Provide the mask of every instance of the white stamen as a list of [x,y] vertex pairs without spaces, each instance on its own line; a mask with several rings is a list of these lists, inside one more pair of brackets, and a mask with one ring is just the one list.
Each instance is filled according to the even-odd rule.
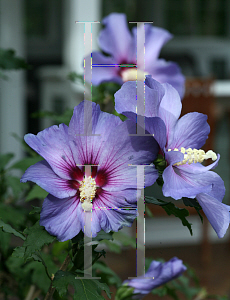
[[217,158],[217,157],[216,153],[211,150],[210,150],[205,153],[205,151],[200,149],[199,150],[190,148],[186,149],[182,147],[181,148],[180,150],[176,148],[172,150],[173,149],[168,149],[168,151],[178,151],[184,154],[184,160],[180,162],[173,164],[179,166],[187,163],[189,164],[193,163],[197,163],[197,162],[201,163],[205,160],[209,159],[210,157],[214,162]]
[[90,211],[92,208],[92,201],[94,198],[96,194],[96,183],[94,179],[90,175],[88,178],[84,177],[83,182],[82,180],[79,188],[80,194],[80,200],[82,203],[82,208],[86,211]]
[[147,73],[142,71],[142,70],[134,68],[128,68],[121,72],[121,75],[124,82],[129,81],[134,81],[138,80],[139,81],[144,81],[142,80],[146,77],[144,76],[149,74]]

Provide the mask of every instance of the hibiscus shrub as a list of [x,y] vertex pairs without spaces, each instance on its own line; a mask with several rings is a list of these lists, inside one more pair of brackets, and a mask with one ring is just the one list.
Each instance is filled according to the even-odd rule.
[[[100,52],[92,52],[92,83],[97,86],[93,88],[93,102],[84,100],[72,110],[68,110],[61,115],[56,115],[51,112],[38,113],[37,116],[48,116],[58,123],[36,134],[26,134],[23,144],[27,157],[15,163],[11,163],[14,154],[5,154],[0,156],[0,299],[77,299],[81,300],[110,299],[121,300],[142,299],[149,294],[161,297],[167,295],[173,299],[225,299],[225,297],[209,296],[206,290],[199,285],[192,270],[176,256],[166,262],[160,260],[146,259],[147,271],[134,278],[123,280],[100,259],[106,256],[106,251],[122,252],[124,246],[136,247],[136,239],[119,232],[124,226],[130,227],[135,220],[141,217],[145,207],[141,210],[139,204],[159,205],[167,214],[176,216],[192,235],[192,227],[186,218],[189,214],[187,208],[177,208],[174,202],[143,196],[143,189],[157,183],[162,189],[164,196],[177,200],[182,199],[185,206],[193,207],[199,215],[202,209],[219,238],[223,237],[229,225],[229,215],[230,207],[222,202],[225,191],[224,184],[219,175],[212,171],[221,157],[211,150],[206,153],[202,149],[210,131],[206,115],[194,112],[180,118],[185,79],[177,65],[158,58],[161,47],[173,36],[167,31],[149,24],[145,25],[145,43],[146,67],[136,63],[136,40],[138,33],[144,27],[134,28],[131,35],[128,29],[125,15],[116,13],[110,15],[103,20],[104,27],[99,35],[99,43],[106,56]],[[144,110],[139,111],[139,87],[144,92]],[[0,53],[10,57],[21,66],[21,61],[11,52]],[[214,161],[207,166],[203,166],[202,162],[208,158]],[[79,79],[79,75],[73,73],[68,77],[72,80]],[[112,295],[109,286],[114,286],[117,292]],[[137,80],[145,75],[144,82]],[[24,173],[20,179],[17,171]],[[107,110],[114,113],[107,113],[102,110]]]

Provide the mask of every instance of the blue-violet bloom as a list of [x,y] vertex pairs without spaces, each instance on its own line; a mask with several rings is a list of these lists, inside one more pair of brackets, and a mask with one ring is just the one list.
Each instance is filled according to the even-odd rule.
[[[119,117],[100,111],[100,106],[86,100],[75,107],[69,126],[63,124],[52,126],[40,132],[36,135],[28,134],[24,138],[28,145],[45,159],[29,167],[21,179],[22,182],[33,181],[49,193],[43,203],[40,219],[40,225],[44,226],[49,233],[56,236],[61,241],[65,241],[74,237],[82,230],[88,235],[84,230],[85,220],[85,214],[92,212],[91,228],[93,238],[102,229],[106,232],[119,230],[124,226],[130,226],[136,216],[136,202],[140,194],[141,185],[138,187],[137,168],[129,165],[149,165],[157,155],[159,145],[151,138],[130,136],[136,129],[132,122],[128,121],[122,122]],[[153,185],[158,176],[153,166],[145,167],[145,186]],[[90,174],[85,174],[85,165],[93,165]]]
[[[106,56],[99,51],[92,52],[92,63],[93,67],[92,72],[92,85],[98,85],[103,82],[111,81],[122,85],[125,82],[131,80],[141,80],[137,78],[143,78],[143,74],[149,74],[160,83],[168,82],[169,83],[176,88],[182,98],[184,94],[184,87],[185,79],[178,65],[173,62],[167,62],[163,59],[159,59],[159,56],[162,46],[172,38],[172,36],[167,30],[147,24],[143,25],[145,30],[145,65],[137,65],[137,69],[132,67],[119,67],[119,65],[124,64],[136,65],[137,61],[137,36],[141,29],[134,27],[131,34],[128,28],[127,23],[126,15],[119,13],[112,13],[104,18],[102,22],[105,26],[105,28],[101,30],[98,41],[100,49],[111,56]],[[86,81],[91,81],[91,78],[86,77]],[[138,57],[143,54],[138,53]],[[106,65],[104,67],[100,65]]]
[[[149,76],[147,76],[145,82],[145,128],[151,134],[153,134],[160,147],[160,152],[165,158],[167,165],[163,173],[163,179],[164,183],[162,189],[164,196],[173,198],[176,200],[183,197],[196,198],[217,234],[219,238],[223,237],[229,225],[230,218],[229,215],[230,207],[222,203],[225,192],[223,180],[215,173],[210,170],[216,167],[220,156],[216,154],[211,150],[206,153],[200,148],[204,145],[210,131],[210,128],[207,122],[207,116],[203,114],[195,112],[189,113],[179,119],[181,112],[182,105],[179,94],[172,86],[166,83],[160,84]],[[136,94],[136,82],[126,82],[115,95],[115,108],[117,112],[125,115],[136,123],[136,109],[137,105]],[[201,163],[205,160],[210,158],[215,162],[205,167]]]
[[[156,261],[152,261],[148,270],[145,275],[146,276],[141,276],[133,279],[125,281],[122,283],[134,288],[132,299],[142,299],[154,289],[180,276],[183,272],[188,269],[183,265],[183,261],[175,257],[164,263]],[[144,278],[148,276],[150,278]]]

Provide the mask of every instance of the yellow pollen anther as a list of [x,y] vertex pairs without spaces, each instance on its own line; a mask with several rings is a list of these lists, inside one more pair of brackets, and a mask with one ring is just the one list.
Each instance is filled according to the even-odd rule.
[[[183,165],[187,163],[189,164],[194,163],[198,163],[196,162],[202,163],[203,161],[211,158],[214,162],[217,158],[217,157],[216,153],[211,150],[210,150],[205,153],[205,151],[200,149],[192,149],[190,148],[186,149],[183,147],[179,150],[176,148],[172,151],[180,151],[183,155],[184,153],[184,157],[183,161],[173,164],[176,166]],[[173,149],[168,149],[168,152],[172,150]]]
[[96,184],[95,179],[90,176],[88,177],[84,177],[83,181],[80,182],[80,188],[79,186],[80,196],[80,200],[82,203],[82,208],[86,211],[90,211],[92,208],[92,201],[94,198],[96,194]]

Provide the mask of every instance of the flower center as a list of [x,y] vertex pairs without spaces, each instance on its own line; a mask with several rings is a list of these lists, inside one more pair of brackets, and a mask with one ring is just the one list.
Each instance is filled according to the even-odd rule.
[[80,183],[79,192],[80,190],[80,200],[82,203],[82,208],[86,211],[90,211],[92,208],[92,201],[95,197],[96,193],[96,184],[95,179],[91,177],[92,176],[86,177],[84,175],[84,179]]
[[[205,160],[209,159],[210,157],[214,162],[217,158],[217,157],[216,153],[211,150],[210,150],[205,153],[205,151],[200,149],[200,150],[188,148],[188,149],[181,147],[181,149],[180,150],[176,148],[174,149],[173,150],[174,151],[179,151],[184,154],[184,158],[183,161],[173,164],[176,166],[183,165],[187,163],[189,164],[193,163],[197,163],[197,162],[201,163]],[[172,151],[172,150],[172,149],[168,149],[168,151]]]
[[121,72],[121,76],[124,82],[129,81],[134,81],[138,80],[139,81],[143,81],[145,77],[145,75],[148,75],[148,73],[143,71],[139,69],[133,68],[125,68],[125,70]]

